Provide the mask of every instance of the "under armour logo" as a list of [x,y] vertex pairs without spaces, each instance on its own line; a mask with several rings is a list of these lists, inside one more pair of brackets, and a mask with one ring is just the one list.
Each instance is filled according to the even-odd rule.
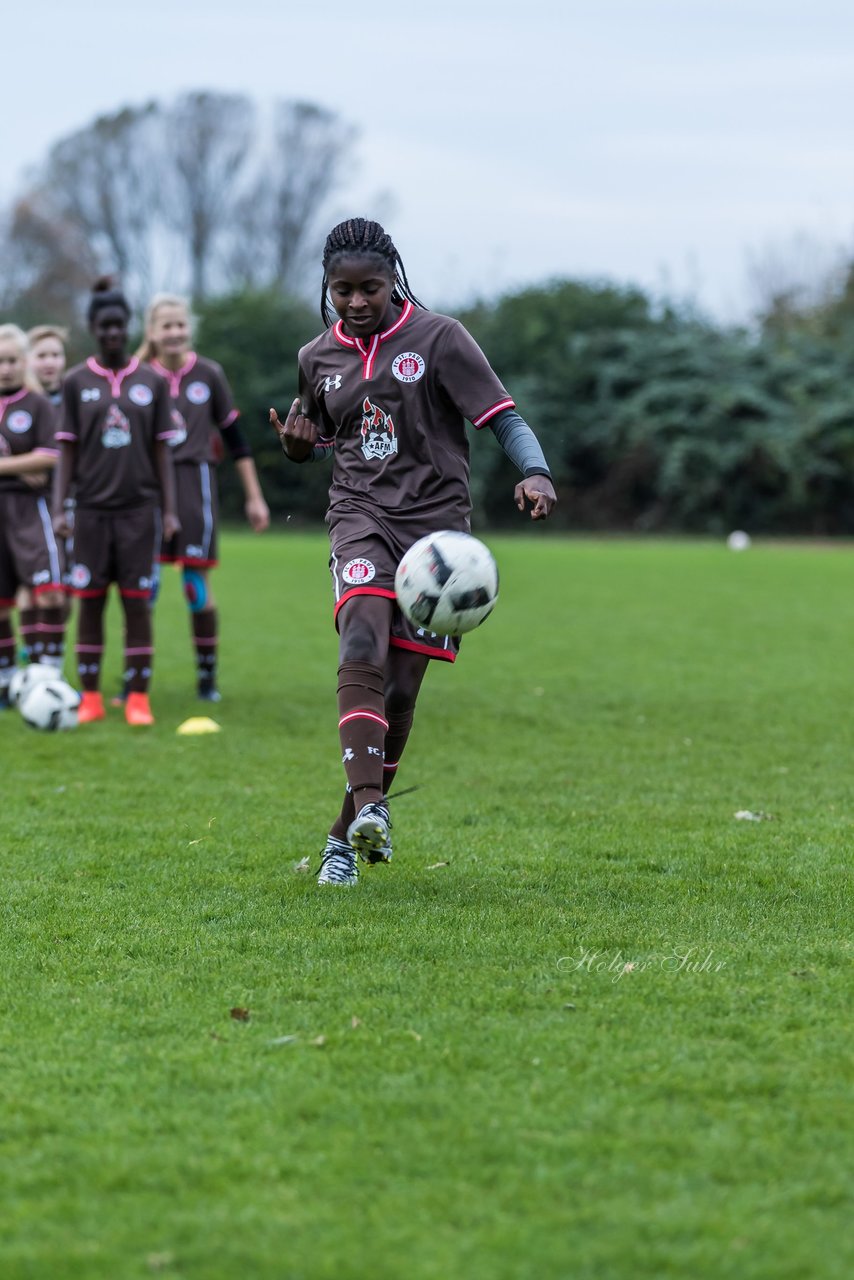
[[98,401],[100,398],[100,388],[83,388],[81,391],[81,399],[83,402],[92,401]]
[[334,389],[340,388],[342,379],[340,374],[337,374],[333,377],[325,377],[325,390],[327,393]]

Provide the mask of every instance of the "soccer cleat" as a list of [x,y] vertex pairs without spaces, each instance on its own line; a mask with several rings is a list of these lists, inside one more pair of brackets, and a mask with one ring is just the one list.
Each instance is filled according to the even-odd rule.
[[221,695],[216,686],[213,678],[208,675],[199,679],[197,689],[197,695],[199,700],[215,703],[221,702]]
[[356,885],[359,875],[356,856],[352,848],[345,842],[329,835],[325,848],[321,854],[321,864],[317,876],[317,884]]
[[129,692],[125,705],[125,717],[128,724],[132,726],[145,726],[154,724],[154,718],[150,707],[147,693],[135,692]]
[[105,710],[101,693],[97,691],[83,691],[77,714],[78,725],[105,719]]
[[347,830],[347,838],[351,847],[368,863],[387,862],[391,860],[393,851],[390,837],[391,821],[388,808],[384,802],[365,805]]

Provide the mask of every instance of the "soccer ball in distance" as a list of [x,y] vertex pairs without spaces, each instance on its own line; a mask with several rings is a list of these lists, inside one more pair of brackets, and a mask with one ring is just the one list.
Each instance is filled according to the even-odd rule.
[[58,675],[51,679],[39,681],[26,690],[19,704],[20,715],[30,727],[47,732],[76,728],[78,724],[78,707],[81,699],[79,694]]
[[404,555],[396,571],[395,590],[399,607],[407,619],[414,625],[441,635],[462,635],[478,627],[491,612],[497,600],[499,582],[497,565],[489,549],[477,539],[466,533],[444,530],[419,539]]
[[29,663],[31,664],[16,669],[9,684],[8,691],[9,702],[11,706],[18,707],[28,692],[39,682],[57,678],[58,673],[56,668],[44,663]]

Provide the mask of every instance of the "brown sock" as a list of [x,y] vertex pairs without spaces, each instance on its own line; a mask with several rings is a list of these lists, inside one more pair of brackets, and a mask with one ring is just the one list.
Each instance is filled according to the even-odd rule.
[[39,655],[40,662],[62,669],[64,656],[65,622],[65,608],[62,604],[55,606],[41,606],[38,611]]
[[125,686],[128,693],[144,693],[148,692],[153,656],[152,617],[149,599],[122,596],[122,601],[125,617],[124,670]]
[[33,662],[38,661],[39,651],[38,647],[39,643],[38,627],[39,611],[36,607],[21,609],[19,613],[19,631],[21,643],[26,652],[28,661]]
[[215,686],[216,676],[218,633],[218,614],[216,608],[210,608],[196,613],[191,613],[191,624],[197,664],[197,678],[200,684]]
[[[410,709],[402,714],[389,713],[388,718],[389,728],[385,738],[383,772],[383,799],[387,798],[398,768],[413,723],[414,709]],[[341,812],[330,830],[329,835],[345,841],[347,830],[357,814],[352,790],[348,787],[343,798]]]
[[338,675],[339,732],[342,750],[342,759],[357,814],[366,804],[382,800],[383,744],[388,727],[384,707],[384,677],[382,669],[363,662],[350,661],[340,664]]
[[104,648],[103,631],[103,616],[106,600],[105,596],[83,598],[79,601],[77,635],[75,650],[78,666],[78,672],[83,690],[87,692],[98,691],[100,683],[100,671]]

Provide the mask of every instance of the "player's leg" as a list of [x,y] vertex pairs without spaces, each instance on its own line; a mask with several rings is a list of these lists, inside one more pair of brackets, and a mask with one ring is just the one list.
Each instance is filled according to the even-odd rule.
[[73,592],[78,601],[78,617],[75,650],[78,674],[82,690],[82,699],[78,712],[78,719],[81,724],[105,719],[105,712],[100,688],[101,666],[104,649],[104,613],[111,574],[112,541],[109,518],[96,511],[78,509],[75,514],[74,562],[69,576]]
[[61,588],[37,589],[36,593],[38,620],[38,649],[37,660],[41,663],[55,668],[58,672],[62,671],[64,663],[66,623],[67,612],[65,592]]
[[127,723],[133,726],[151,725],[154,721],[148,697],[153,661],[153,618],[151,606],[152,566],[161,536],[160,512],[154,508],[140,508],[115,515],[116,575],[124,616],[124,676],[126,689],[125,716]]
[[[384,689],[385,715],[389,726],[384,741],[383,774],[383,803],[388,811],[388,797],[412,727],[415,705],[429,661],[428,655],[391,646],[387,657]],[[356,817],[352,791],[348,785],[344,795],[341,812],[330,830],[330,836],[345,842],[348,829]],[[374,857],[369,856],[368,861],[389,861],[393,853],[390,838],[385,847]]]
[[27,586],[20,586],[16,594],[16,607],[18,614],[18,626],[20,645],[20,659],[23,664],[37,661],[38,630],[39,616],[37,604],[32,589]]
[[182,582],[185,598],[188,606],[196,661],[198,697],[203,701],[219,702],[221,697],[216,683],[218,640],[218,611],[210,584],[208,569],[185,564],[182,573]]

